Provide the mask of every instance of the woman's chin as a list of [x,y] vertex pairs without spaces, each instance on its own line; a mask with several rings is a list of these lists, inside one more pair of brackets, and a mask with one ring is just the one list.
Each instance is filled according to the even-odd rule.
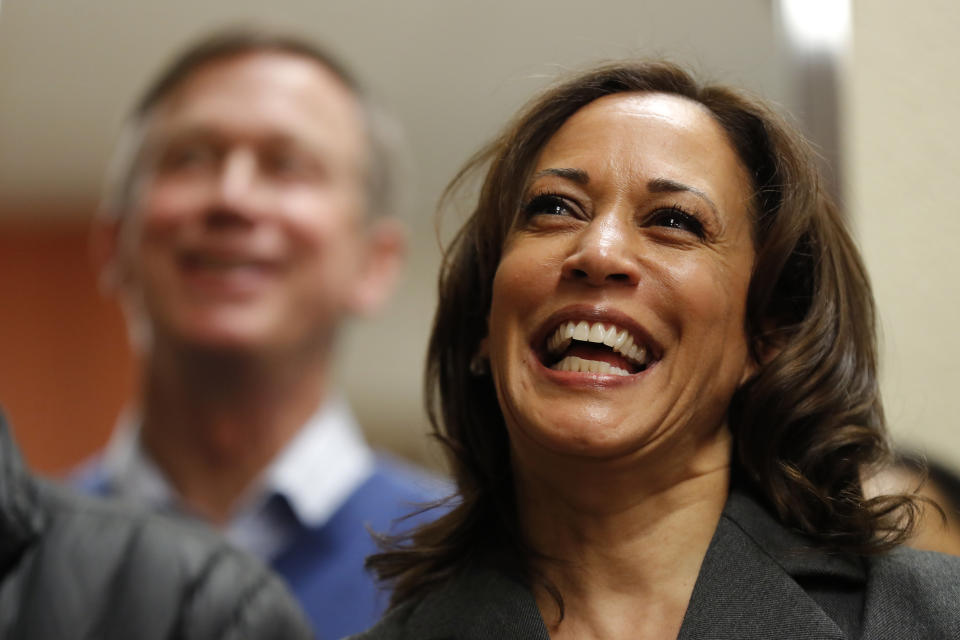
[[528,422],[511,428],[514,447],[527,451],[524,455],[541,455],[547,458],[563,458],[602,461],[608,462],[618,458],[634,458],[653,446],[658,439],[654,425],[628,424],[621,420],[603,419],[594,412],[585,412],[581,411],[565,411],[553,416],[541,414],[537,423]]
[[554,453],[599,458],[611,457],[624,454],[657,436],[667,412],[658,409],[657,396],[664,397],[663,393],[653,393],[652,382],[645,374],[624,376],[554,371],[538,364],[523,371],[506,373],[500,380],[498,391],[506,420],[515,434]]

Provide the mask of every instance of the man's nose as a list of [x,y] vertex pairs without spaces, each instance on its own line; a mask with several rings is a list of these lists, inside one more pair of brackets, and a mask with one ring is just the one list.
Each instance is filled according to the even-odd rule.
[[218,208],[224,208],[239,213],[243,213],[256,208],[256,204],[254,200],[258,177],[256,155],[249,149],[235,149],[225,155],[221,164],[216,190]]
[[640,267],[636,253],[636,240],[630,232],[630,224],[626,216],[612,212],[595,218],[580,232],[571,253],[562,263],[562,275],[566,280],[578,281],[594,286],[602,286],[612,284],[637,285],[640,279]]

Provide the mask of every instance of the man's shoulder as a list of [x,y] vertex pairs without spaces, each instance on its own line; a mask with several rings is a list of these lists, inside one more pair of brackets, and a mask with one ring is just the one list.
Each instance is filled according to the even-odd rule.
[[86,601],[90,611],[102,611],[104,603],[111,603],[103,621],[114,626],[128,623],[134,627],[176,628],[184,638],[218,638],[239,636],[255,638],[309,638],[309,629],[286,588],[256,560],[233,549],[207,528],[95,498],[78,495],[50,483],[38,482],[40,497],[48,518],[43,538],[33,552],[31,570],[45,593],[34,601],[58,602],[54,591],[70,590],[72,585],[84,584],[83,589],[61,594],[75,604]]
[[88,494],[104,496],[110,494],[110,483],[105,465],[103,452],[99,452],[84,460],[70,471],[62,478],[65,483],[78,491]]
[[433,502],[449,497],[454,491],[454,486],[450,479],[407,462],[388,454],[382,453],[376,454],[374,468],[370,481],[396,498],[426,502]]
[[373,470],[364,482],[357,487],[341,506],[333,521],[338,522],[360,523],[368,529],[382,533],[387,531],[396,532],[409,529],[433,520],[445,511],[445,500],[453,494],[453,484],[447,479],[385,454],[377,454]]

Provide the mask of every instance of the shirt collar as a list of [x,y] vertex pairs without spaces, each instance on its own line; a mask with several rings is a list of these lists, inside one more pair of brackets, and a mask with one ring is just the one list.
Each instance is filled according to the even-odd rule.
[[[335,394],[315,413],[262,474],[242,501],[230,525],[250,520],[251,512],[260,511],[274,494],[285,498],[294,514],[304,527],[321,527],[372,472],[374,467],[374,456],[364,440],[359,427],[346,402],[340,395]],[[140,415],[128,410],[121,417],[103,457],[103,467],[113,489],[121,496],[143,502],[157,509],[179,508],[177,494],[162,472],[140,444]]]
[[309,527],[316,527],[325,523],[346,500],[372,473],[374,466],[374,456],[363,438],[359,427],[346,402],[339,396],[335,396],[323,406],[285,448],[266,472],[262,486],[267,490],[284,496],[301,522]]

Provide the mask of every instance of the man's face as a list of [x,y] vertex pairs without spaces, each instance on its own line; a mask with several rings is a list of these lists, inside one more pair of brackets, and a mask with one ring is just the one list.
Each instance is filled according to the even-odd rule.
[[341,318],[360,309],[369,259],[368,229],[364,217],[365,134],[356,98],[331,72],[308,58],[277,52],[257,52],[216,60],[200,67],[160,103],[147,125],[145,156],[132,205],[119,229],[115,261],[119,270],[121,293],[136,335],[146,338],[145,348],[164,343],[212,350],[267,352],[326,348]]

